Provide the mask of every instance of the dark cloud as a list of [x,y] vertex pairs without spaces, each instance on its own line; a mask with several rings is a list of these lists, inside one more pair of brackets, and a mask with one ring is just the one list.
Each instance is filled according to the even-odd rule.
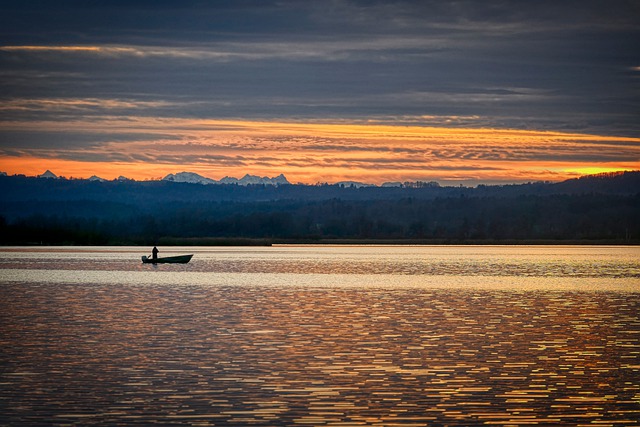
[[640,40],[640,3],[632,0],[542,1],[416,1],[333,0],[316,2],[277,0],[179,1],[25,1],[4,1],[0,7],[0,100],[3,104],[2,120],[69,120],[74,114],[91,115],[305,120],[373,120],[379,123],[412,124],[558,130],[636,136],[640,135],[640,56],[636,41]]
[[64,148],[65,149],[92,149],[112,143],[126,143],[138,141],[159,140],[178,140],[180,136],[173,134],[131,132],[133,133],[104,131],[98,132],[90,132],[79,130],[62,130],[58,131],[46,130],[3,130],[0,134],[0,153],[4,150],[11,149],[11,147],[19,147],[23,149],[31,150]]

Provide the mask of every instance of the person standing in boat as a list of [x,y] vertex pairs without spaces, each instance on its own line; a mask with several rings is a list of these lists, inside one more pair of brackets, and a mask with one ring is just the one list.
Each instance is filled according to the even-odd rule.
[[155,245],[152,250],[152,258],[153,260],[157,260],[158,259],[158,255],[159,251]]

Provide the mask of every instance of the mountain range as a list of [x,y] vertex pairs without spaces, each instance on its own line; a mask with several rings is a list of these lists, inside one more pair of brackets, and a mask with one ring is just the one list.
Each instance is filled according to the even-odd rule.
[[180,172],[175,174],[169,174],[162,179],[163,181],[187,183],[208,185],[215,184],[234,184],[246,186],[247,185],[285,185],[290,184],[286,177],[282,174],[272,178],[255,176],[255,175],[246,174],[240,179],[227,176],[219,180],[210,179],[193,172]]
[[[343,181],[332,184],[291,184],[283,174],[273,177],[261,177],[247,173],[240,179],[227,176],[219,180],[211,179],[192,172],[181,172],[167,175],[159,180],[138,181],[122,176],[110,181],[94,175],[87,179],[65,179],[48,170],[34,178],[21,175],[8,176],[6,172],[0,172],[0,177],[8,178],[12,183],[11,179],[23,179],[40,181],[43,185],[47,182],[66,182],[80,186],[82,182],[99,183],[129,183],[131,191],[157,184],[196,184],[192,190],[202,186],[211,188],[232,186],[247,187],[257,185],[275,189],[284,185],[277,191],[280,196],[287,194],[296,198],[308,199],[310,194],[326,193],[334,196],[363,199],[392,198],[406,196],[406,191],[416,190],[411,196],[428,197],[449,197],[453,194],[471,196],[513,196],[529,194],[543,195],[556,194],[577,194],[589,192],[612,194],[637,194],[640,187],[640,171],[630,171],[606,173],[584,176],[559,182],[538,182],[519,184],[491,185],[479,185],[475,187],[454,186],[442,186],[437,182],[388,182],[379,186],[353,181]],[[245,193],[235,193],[240,196]]]
[[[488,185],[478,185],[474,191],[485,194],[498,192],[502,195],[510,194],[510,195],[526,193],[548,194],[555,193],[570,193],[584,191],[602,191],[607,192],[633,194],[640,179],[640,171],[625,171],[588,175],[559,182],[533,182],[522,184]],[[240,186],[261,185],[277,187],[283,185],[292,185],[283,174],[270,178],[266,176],[262,177],[246,173],[241,179],[227,176],[219,180],[208,178],[193,172],[179,172],[170,174],[159,180],[137,181],[121,175],[112,181],[117,182],[171,182],[185,184],[214,185],[236,185]],[[341,181],[331,184],[323,184],[346,189],[394,189],[412,188],[448,191],[454,187],[441,187],[437,181],[424,182],[420,181],[412,182],[388,182],[378,185],[354,181]],[[58,176],[49,170],[35,177],[56,180],[66,180],[66,178]],[[94,175],[87,179],[80,179],[75,181],[110,182],[107,180]],[[0,176],[8,177],[8,173],[0,172]],[[309,185],[299,184],[294,186],[306,187]],[[473,187],[465,187],[469,191]]]
[[[261,177],[249,174],[246,174],[240,179],[233,177],[226,176],[220,180],[216,180],[202,176],[196,173],[186,172],[171,173],[162,178],[162,181],[185,183],[206,185],[219,184],[234,184],[243,186],[252,185],[284,185],[291,184],[283,174],[274,177]],[[55,179],[61,178],[49,170],[45,171],[36,178]],[[106,182],[107,180],[94,175],[87,179],[91,181]],[[133,181],[130,179],[120,175],[115,181]],[[2,172],[3,177],[8,174]]]
[[[262,177],[250,174],[246,174],[240,179],[233,177],[226,176],[219,180],[208,178],[196,173],[184,171],[175,174],[171,173],[162,178],[162,181],[185,183],[206,185],[225,184],[234,184],[243,186],[252,185],[284,185],[291,184],[283,174],[273,177]],[[340,181],[333,184],[338,186],[348,188],[376,187],[378,185],[354,181]],[[37,176],[39,178],[59,179],[59,177],[48,169],[44,173]],[[385,182],[380,187],[402,187],[404,184],[400,182]],[[94,181],[106,182],[107,180],[94,175],[87,180]],[[131,179],[121,176],[116,179],[118,181],[126,181]]]

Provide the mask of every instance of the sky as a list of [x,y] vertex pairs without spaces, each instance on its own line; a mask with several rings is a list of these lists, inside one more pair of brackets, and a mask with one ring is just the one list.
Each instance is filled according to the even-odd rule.
[[0,171],[12,174],[38,175],[49,169],[60,176],[153,179],[185,170],[215,179],[242,175],[276,176],[283,172],[292,183],[355,181],[378,184],[391,181],[437,181],[444,185],[556,181],[591,173],[640,169],[640,2],[635,0],[577,1],[353,0],[83,1],[6,0],[0,3]]

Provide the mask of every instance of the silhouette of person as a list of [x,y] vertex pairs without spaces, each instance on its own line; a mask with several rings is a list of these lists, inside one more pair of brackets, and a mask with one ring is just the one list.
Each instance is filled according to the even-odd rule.
[[159,250],[154,245],[152,252],[152,259],[157,260],[158,256],[158,254]]

